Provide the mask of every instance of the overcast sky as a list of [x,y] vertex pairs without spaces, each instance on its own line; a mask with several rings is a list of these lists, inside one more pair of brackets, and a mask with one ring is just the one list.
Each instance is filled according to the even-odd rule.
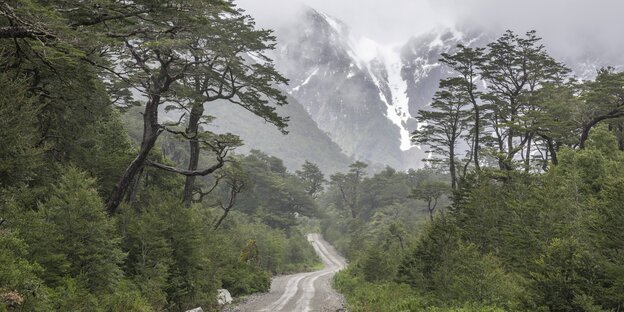
[[500,32],[505,29],[512,29],[520,33],[535,28],[544,39],[549,49],[566,54],[576,54],[589,49],[596,52],[605,53],[612,57],[624,55],[624,0],[446,0],[234,0],[238,5],[256,18],[262,27],[275,28],[296,18],[296,13],[302,3],[340,19],[350,26],[357,33],[364,35],[382,43],[390,44],[402,42],[408,38],[438,26],[450,26],[458,23],[483,27],[493,31]]

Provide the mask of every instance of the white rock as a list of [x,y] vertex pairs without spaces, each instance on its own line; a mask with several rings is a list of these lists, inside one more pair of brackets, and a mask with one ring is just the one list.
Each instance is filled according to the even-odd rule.
[[204,312],[202,308],[200,307],[197,308],[185,311],[188,312]]
[[233,300],[231,295],[230,292],[226,289],[219,289],[218,292],[217,301],[219,305],[223,305],[232,303]]

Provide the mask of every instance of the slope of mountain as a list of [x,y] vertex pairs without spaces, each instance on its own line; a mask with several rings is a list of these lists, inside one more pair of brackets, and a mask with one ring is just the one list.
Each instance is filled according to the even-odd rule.
[[244,141],[245,145],[236,151],[245,153],[252,149],[258,149],[268,154],[282,159],[287,168],[291,170],[299,169],[306,159],[317,164],[323,172],[327,174],[346,169],[353,160],[346,156],[337,144],[332,141],[325,133],[321,131],[296,99],[289,97],[287,106],[277,108],[280,115],[290,117],[288,135],[283,135],[277,128],[238,106],[223,102],[215,102],[206,106],[207,113],[216,117],[212,125],[208,126],[208,130],[220,133],[230,132],[239,135]]
[[356,158],[387,165],[402,169],[421,166],[424,152],[420,147],[411,145],[410,133],[418,127],[413,116],[428,104],[438,86],[439,80],[448,74],[438,62],[441,53],[452,51],[459,42],[468,45],[478,43],[480,38],[475,32],[466,34],[448,29],[435,30],[428,34],[410,39],[407,43],[388,46],[381,45],[367,38],[354,35],[347,25],[332,17],[307,7],[296,23],[278,30],[277,34],[279,45],[275,57],[277,66],[291,81],[290,95],[299,100],[319,126],[348,154]]
[[[401,62],[398,49],[385,49],[369,39],[354,37],[347,26],[338,20],[312,9],[306,9],[296,24],[285,27],[277,32],[279,47],[275,57],[278,68],[291,80],[291,95],[300,101],[322,130],[327,132],[334,141],[349,155],[358,159],[405,169],[408,158],[403,150],[410,150],[409,133],[404,122],[410,118],[407,109],[407,102],[404,85],[404,81],[401,77]],[[390,75],[388,70],[390,62],[393,70]]]
[[301,103],[323,131],[327,132],[332,139],[349,155],[358,159],[389,165],[400,168],[404,167],[404,156],[400,148],[400,128],[387,117],[388,107],[386,100],[382,95],[373,72],[376,68],[371,61],[376,55],[375,46],[366,47],[366,42],[356,42],[350,35],[348,27],[339,21],[312,9],[307,9],[298,23],[279,30],[277,34],[279,44],[275,58],[278,69],[291,80],[290,94]]

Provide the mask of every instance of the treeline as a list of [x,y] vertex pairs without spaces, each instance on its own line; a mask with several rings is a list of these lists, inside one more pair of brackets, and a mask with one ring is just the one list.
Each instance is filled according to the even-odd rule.
[[590,131],[599,124],[607,124],[617,137],[620,148],[624,148],[624,126],[621,121],[624,113],[622,84],[624,80],[624,74],[610,68],[600,69],[594,81],[580,81],[573,77],[567,67],[553,59],[547,52],[534,31],[529,32],[522,37],[508,30],[504,35],[484,48],[458,45],[454,54],[442,54],[440,62],[446,65],[452,73],[451,77],[441,80],[439,89],[432,100],[431,109],[419,111],[417,119],[424,126],[413,134],[414,141],[431,147],[432,158],[428,160],[438,165],[445,165],[451,176],[451,183],[454,189],[466,175],[483,167],[494,167],[508,171],[543,172],[558,163],[558,151],[563,148],[584,149]]
[[228,1],[33,1],[11,0],[0,3],[0,273],[0,311],[179,311],[200,306],[209,311],[216,307],[216,290],[222,286],[238,296],[269,289],[271,275],[311,269],[320,263],[301,231],[301,223],[317,213],[308,175],[324,177],[313,164],[306,164],[299,173],[289,173],[279,159],[255,151],[246,156],[234,155],[234,149],[242,143],[236,135],[204,132],[204,125],[214,119],[203,109],[206,102],[219,101],[219,105],[239,105],[284,131],[288,118],[276,115],[274,106],[286,104],[278,86],[286,81],[273,68],[273,63],[263,53],[275,45],[270,31],[255,28],[254,21]]
[[[421,199],[420,205],[407,206],[408,211],[421,210],[431,202],[425,195],[446,194],[450,195],[450,205],[424,226],[409,224],[403,229],[409,238],[403,247],[395,234],[398,228],[371,220],[340,228],[347,236],[343,250],[361,250],[348,252],[350,266],[335,278],[335,286],[346,295],[350,311],[618,311],[624,309],[624,247],[621,230],[624,226],[622,188],[624,184],[624,160],[622,128],[624,124],[624,74],[608,69],[600,70],[595,80],[580,82],[568,77],[570,71],[547,55],[533,32],[522,38],[509,32],[485,48],[458,47],[455,53],[443,55],[441,61],[457,74],[442,81],[429,110],[419,112],[419,120],[427,123],[414,134],[415,140],[432,147],[431,165],[444,174],[446,183],[402,187],[414,189],[410,196]],[[327,227],[327,234],[330,238],[334,227]],[[356,209],[366,208],[366,202],[361,202]],[[409,218],[400,215],[401,224]],[[365,246],[359,237],[365,235]]]
[[[366,164],[355,161],[348,172],[335,174],[330,177],[327,191],[320,196],[318,200],[321,211],[321,228],[323,235],[349,260],[348,273],[365,276],[367,280],[374,281],[393,277],[392,269],[398,266],[402,258],[406,256],[418,237],[418,229],[422,228],[426,221],[449,203],[448,194],[450,187],[445,180],[449,177],[430,169],[410,170],[406,172],[398,171],[390,167],[371,175]],[[414,190],[431,190],[422,192]],[[339,286],[339,290],[346,290]]]

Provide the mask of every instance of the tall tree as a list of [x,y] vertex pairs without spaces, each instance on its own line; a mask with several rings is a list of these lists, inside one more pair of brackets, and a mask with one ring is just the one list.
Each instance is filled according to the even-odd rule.
[[337,173],[331,176],[330,179],[331,183],[337,187],[344,204],[348,207],[350,214],[353,219],[358,218],[360,212],[358,208],[359,203],[361,183],[366,175],[365,169],[369,166],[361,161],[357,161],[349,166],[350,169],[348,173]]
[[313,163],[306,160],[301,169],[295,172],[299,179],[304,183],[306,192],[311,196],[315,197],[324,190],[324,183],[327,182],[323,174],[317,165]]
[[[196,0],[172,5],[167,2],[140,1],[129,4],[130,9],[122,6],[122,12],[145,11],[148,15],[134,15],[106,21],[106,36],[115,43],[108,53],[113,64],[105,68],[116,81],[113,87],[125,86],[125,90],[131,90],[145,101],[143,116],[143,133],[138,154],[126,169],[113,189],[107,203],[108,213],[114,213],[123,197],[144,166],[148,165],[191,177],[210,174],[223,166],[228,153],[235,145],[230,140],[203,141],[194,132],[194,124],[190,125],[188,138],[206,144],[217,156],[217,163],[205,169],[181,169],[148,160],[149,153],[155,145],[161,133],[165,131],[181,134],[173,125],[164,123],[159,118],[159,107],[164,103],[183,103],[191,98],[195,108],[194,119],[203,114],[196,112],[210,94],[199,92],[192,83],[201,77],[209,82],[200,85],[199,91],[213,91],[222,88],[238,94],[242,104],[280,120],[274,113],[275,108],[258,99],[264,95],[253,89],[247,93],[240,91],[251,86],[283,82],[282,78],[273,71],[269,71],[272,67],[245,66],[240,56],[223,47],[230,45],[236,49],[241,49],[241,43],[250,40],[253,48],[264,50],[267,46],[258,46],[271,38],[264,34],[245,38],[254,27],[247,18],[240,19],[241,14],[231,2],[217,0],[205,1]],[[242,26],[247,32],[230,31],[236,23],[250,23]],[[238,78],[229,80],[234,86],[217,78],[219,74]],[[196,92],[181,95],[176,92],[181,84],[188,87],[184,90]],[[257,96],[256,102],[248,102],[241,94]],[[135,96],[126,98],[125,104],[134,104]],[[239,76],[248,77],[242,84],[236,84]],[[240,62],[236,68],[226,66],[235,62]],[[222,62],[221,53],[225,53],[226,63]],[[244,44],[240,53],[250,49]],[[277,96],[276,90],[272,89],[272,95]],[[214,70],[215,64],[220,72]],[[214,42],[216,49],[211,49]]]
[[[187,171],[194,171],[198,168],[201,143],[205,141],[204,136],[213,136],[210,132],[202,131],[201,126],[213,119],[204,115],[204,105],[210,102],[222,100],[238,105],[277,127],[284,133],[288,118],[279,116],[271,105],[286,105],[286,97],[274,85],[288,82],[274,68],[272,60],[265,56],[266,51],[274,48],[275,39],[268,30],[256,29],[253,20],[240,11],[223,21],[223,29],[217,29],[224,34],[215,37],[220,39],[227,38],[219,41],[215,40],[207,41],[199,36],[192,43],[191,54],[196,63],[192,74],[187,75],[174,86],[179,94],[187,94],[188,98],[177,106],[188,114],[185,131],[181,135],[189,141],[190,158]],[[195,186],[195,176],[186,176],[184,195],[184,201],[187,206],[191,203]],[[204,32],[215,31],[212,27],[208,27]]]
[[472,117],[472,129],[470,134],[472,138],[471,151],[468,163],[472,160],[475,170],[480,170],[479,155],[481,131],[484,127],[482,120],[482,110],[479,103],[481,93],[478,89],[476,84],[480,78],[479,73],[483,60],[483,54],[484,48],[471,48],[460,44],[457,47],[458,51],[453,54],[443,53],[440,61],[450,67],[455,73],[457,78],[456,81],[459,92],[464,92],[466,97],[472,105],[473,116]]
[[420,110],[417,119],[422,126],[413,133],[413,140],[418,143],[428,145],[432,149],[428,152],[434,154],[427,161],[437,164],[447,164],[449,172],[451,176],[451,185],[454,190],[457,186],[457,172],[456,159],[457,153],[456,149],[460,139],[464,133],[468,128],[467,120],[471,114],[466,108],[471,102],[469,95],[465,92],[465,81],[461,78],[449,78],[440,81],[440,90],[436,92],[431,105],[431,110]]
[[[528,162],[531,154],[531,143],[535,134],[533,128],[535,124],[529,113],[537,108],[532,102],[534,92],[546,83],[562,80],[569,70],[552,59],[546,52],[535,31],[529,31],[523,38],[508,30],[505,34],[495,41],[489,44],[481,70],[482,79],[487,83],[488,90],[482,97],[491,107],[489,115],[497,144],[497,149],[496,153],[501,169],[512,170],[517,154],[526,151],[520,156]],[[529,164],[524,163],[528,171]]]

